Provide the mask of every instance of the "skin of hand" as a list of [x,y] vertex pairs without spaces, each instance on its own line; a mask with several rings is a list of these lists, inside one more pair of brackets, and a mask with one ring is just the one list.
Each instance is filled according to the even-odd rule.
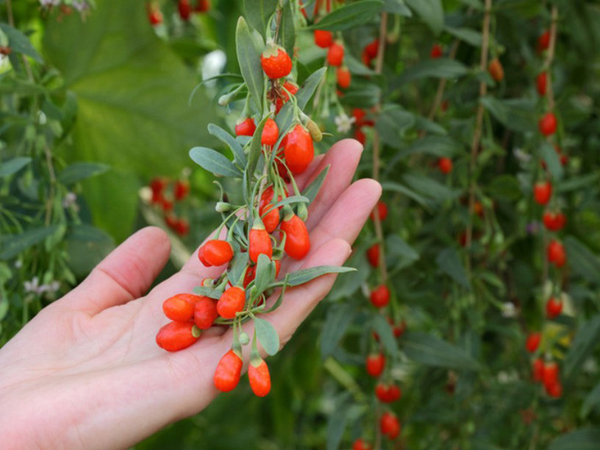
[[[144,295],[167,261],[170,253],[169,239],[161,229],[149,227],[137,232],[104,259],[78,287],[43,310],[0,350],[0,433],[3,450],[22,449],[113,449],[130,447],[170,423],[195,414],[204,409],[219,393],[213,384],[213,375],[218,362],[231,346],[232,331],[221,328],[211,328],[190,348],[170,354],[156,346],[155,336],[159,328],[169,321],[162,312],[162,302],[170,296],[191,291],[204,277],[217,277],[225,268],[205,268],[194,253],[182,270]],[[351,253],[351,245],[356,238],[381,194],[381,187],[376,181],[365,179],[351,183],[362,152],[360,144],[353,140],[344,140],[334,145],[326,155],[318,157],[297,181],[301,190],[329,164],[330,171],[322,188],[309,210],[308,226],[312,244],[310,253],[302,261],[284,260],[282,273],[320,265],[342,265]],[[277,331],[283,347],[301,323],[330,290],[336,278],[332,273],[287,291],[282,305],[274,312],[260,316],[270,321]],[[248,365],[249,349],[246,345],[244,371]],[[252,326],[249,322],[244,329],[252,337]]]

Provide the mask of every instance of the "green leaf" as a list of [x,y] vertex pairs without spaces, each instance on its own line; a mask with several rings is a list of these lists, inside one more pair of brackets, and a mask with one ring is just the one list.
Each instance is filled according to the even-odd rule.
[[597,450],[600,439],[600,428],[593,428],[584,428],[569,432],[558,437],[551,442],[547,450]]
[[461,192],[454,190],[443,184],[427,176],[415,174],[407,174],[402,176],[402,180],[410,187],[422,195],[427,197],[436,203],[441,203],[448,200],[456,198]]
[[596,255],[589,250],[587,246],[572,236],[568,236],[564,242],[569,260],[569,262],[574,272],[592,283],[600,284],[600,261]]
[[277,6],[278,0],[244,0],[244,6],[245,16],[248,20],[248,24],[257,30],[265,39],[270,19],[274,13]]
[[412,13],[410,9],[406,5],[404,0],[384,0],[383,11],[390,13],[395,14],[406,17],[412,17]]
[[249,154],[248,158],[248,162],[244,176],[246,180],[246,192],[249,193],[251,188],[252,182],[261,153],[262,146],[261,142],[261,138],[262,132],[268,117],[265,117],[258,126],[254,133],[254,137],[251,142]]
[[245,166],[247,161],[243,149],[242,145],[230,134],[222,128],[212,123],[208,125],[208,129],[209,133],[217,138],[228,146],[232,150],[234,157],[234,161],[238,163],[242,166]]
[[588,186],[595,186],[600,179],[600,173],[591,173],[589,174],[583,175],[575,177],[572,177],[567,180],[560,183],[557,187],[556,192],[559,193],[565,193],[582,189]]
[[190,150],[189,154],[191,159],[206,170],[216,175],[219,175],[227,177],[241,177],[242,173],[232,162],[223,155],[216,151],[215,150],[203,147],[195,147]]
[[554,180],[558,180],[562,179],[563,175],[563,170],[559,155],[551,144],[546,141],[543,141],[539,148],[540,155],[547,165],[548,169]]
[[445,31],[459,39],[473,46],[478,47],[482,46],[482,35],[480,32],[467,28],[457,28],[446,26],[444,29]]
[[283,8],[282,19],[280,29],[280,34],[282,37],[282,43],[284,48],[289,55],[293,55],[296,38],[296,34],[294,21],[294,17],[292,9],[292,2],[289,0]]
[[4,300],[0,301],[0,321],[2,321],[5,317],[8,312],[9,308],[9,303],[7,299],[2,299]]
[[455,281],[462,286],[468,289],[471,289],[470,283],[467,277],[464,267],[456,250],[452,248],[446,248],[437,255],[436,262],[441,271],[450,276]]
[[43,64],[43,60],[42,58],[33,46],[27,36],[17,29],[5,23],[0,23],[0,28],[6,35],[8,39],[8,45],[12,51],[26,55],[38,62]]
[[394,356],[398,354],[399,351],[398,346],[391,327],[388,322],[382,314],[377,313],[373,314],[372,321],[372,327],[374,331],[378,334],[383,345],[387,353]]
[[9,160],[3,162],[0,166],[0,177],[6,177],[12,175],[16,173],[31,162],[33,160],[29,157],[16,157]]
[[327,439],[326,450],[338,450],[340,446],[343,436],[347,426],[348,418],[348,407],[337,407],[329,417],[327,425]]
[[348,68],[349,71],[354,75],[364,76],[368,76],[375,75],[375,71],[369,68],[355,58],[350,54],[344,54],[344,62]]
[[[304,110],[310,99],[313,95],[327,69],[323,67],[310,75],[300,87],[296,95],[297,104],[300,109]],[[292,101],[286,103],[277,115],[275,119],[281,134],[285,133],[290,127],[292,125],[293,115],[293,110],[294,112]]]
[[77,13],[62,17],[61,21],[45,20],[43,38],[44,54],[50,66],[59,70],[65,87],[77,100],[77,116],[70,139],[61,146],[61,155],[68,163],[82,161],[96,161],[110,165],[113,169],[101,177],[85,180],[83,188],[84,196],[92,214],[94,223],[119,240],[130,236],[137,213],[141,178],[148,179],[154,176],[176,176],[188,162],[187,150],[200,142],[209,147],[217,141],[205,132],[209,120],[215,120],[214,107],[203,90],[199,90],[193,105],[187,108],[188,98],[197,83],[197,74],[183,63],[166,42],[159,38],[148,23],[146,10],[136,2],[116,0],[102,0],[102,7],[98,8],[83,21]]
[[411,9],[416,12],[429,27],[435,35],[440,34],[443,29],[444,21],[444,12],[442,2],[441,0],[406,0],[406,2]]
[[221,292],[215,289],[208,287],[197,286],[193,288],[192,292],[197,295],[205,296],[213,299],[218,300],[222,294]]
[[411,113],[407,111],[399,109],[392,109],[390,110],[385,110],[380,114],[376,120],[376,128],[383,142],[393,147],[402,142],[402,137],[404,132],[415,125],[415,116]]
[[289,275],[288,280],[288,284],[291,286],[296,286],[301,285],[321,276],[326,274],[339,273],[343,273],[352,272],[357,269],[352,268],[333,266],[319,266],[314,268],[305,269],[295,272]]
[[83,224],[77,224],[72,227],[68,235],[68,239],[81,241],[88,242],[97,242],[112,241],[111,237],[103,231],[91,225],[86,224],[82,223]]
[[263,319],[258,318],[254,318],[254,322],[255,328],[257,335],[258,340],[268,355],[272,356],[276,354],[279,350],[280,344],[279,337],[276,331],[270,322]]
[[312,25],[307,28],[309,30],[316,30],[341,31],[367,23],[374,19],[381,10],[383,6],[383,1],[377,0],[361,0],[338,8],[325,16],[319,22]]
[[320,346],[322,358],[324,360],[333,353],[338,346],[347,329],[354,319],[357,312],[355,308],[351,303],[336,303],[328,309],[326,318],[323,327]]
[[310,204],[316,197],[321,188],[322,185],[325,180],[331,166],[327,165],[319,174],[302,192],[302,196],[308,199]]
[[461,152],[461,145],[450,137],[442,136],[426,136],[420,139],[419,139],[406,149],[402,150],[397,154],[399,158],[414,154],[427,154],[439,157],[453,157],[459,155]]
[[455,60],[446,58],[440,58],[433,60],[424,60],[406,69],[400,77],[399,76],[398,82],[402,84],[425,78],[433,78],[450,79],[457,78],[464,75],[468,72],[468,68],[463,64]]
[[587,322],[580,326],[569,350],[565,360],[564,371],[566,377],[568,378],[577,373],[582,364],[591,353],[599,342],[600,340],[600,315],[598,315]]
[[259,294],[263,293],[271,281],[273,277],[274,271],[274,264],[268,256],[264,254],[260,254],[258,258],[256,269],[255,286]]
[[429,366],[470,370],[478,370],[480,366],[478,362],[462,349],[435,336],[420,332],[406,332],[403,336],[403,349],[407,356],[414,361]]
[[281,206],[294,204],[301,203],[309,203],[309,199],[301,195],[297,196],[293,196],[285,198],[278,202],[273,205],[274,208],[278,208]]
[[581,407],[580,412],[580,417],[583,419],[588,416],[590,412],[594,410],[598,410],[600,403],[600,383],[598,383],[590,393],[586,397]]
[[232,285],[237,286],[242,280],[242,276],[248,264],[249,257],[248,252],[243,252],[239,251],[241,252],[236,252],[234,258],[233,258],[227,271],[227,276]]
[[64,184],[69,185],[104,173],[110,169],[110,168],[107,164],[79,162],[81,163],[75,163],[68,166],[58,174],[58,180]]
[[381,98],[381,87],[372,81],[369,81],[358,78],[353,80],[351,85],[342,98],[342,103],[347,106],[366,108],[373,106],[380,102]]
[[264,76],[260,60],[261,53],[256,47],[254,39],[243,17],[240,17],[236,29],[236,50],[238,61],[242,75],[254,102],[259,112],[262,112],[264,85]]
[[11,236],[10,239],[3,239],[0,254],[0,260],[7,260],[12,258],[32,246],[42,242],[48,237],[56,233],[58,229],[58,225],[53,225],[46,227],[41,227],[28,230],[20,234]]
[[401,193],[414,200],[422,206],[428,209],[432,207],[434,202],[431,200],[417,193],[405,186],[399,183],[393,182],[382,182],[382,187],[384,191],[391,191]]
[[514,201],[520,198],[522,194],[518,181],[515,177],[505,174],[493,178],[491,182],[485,190],[491,197],[510,201]]
[[499,121],[508,128],[514,131],[525,132],[534,130],[536,126],[535,121],[535,112],[531,103],[527,103],[520,100],[516,101],[510,100],[499,100],[493,97],[485,97],[479,100],[489,112]]

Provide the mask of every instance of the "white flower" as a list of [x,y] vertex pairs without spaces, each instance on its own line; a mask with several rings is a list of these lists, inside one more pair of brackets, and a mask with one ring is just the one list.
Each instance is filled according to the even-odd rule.
[[505,302],[503,305],[502,312],[502,316],[506,318],[510,318],[515,317],[516,313],[516,309],[514,304],[511,302]]
[[21,268],[23,264],[21,260],[17,260],[14,264],[15,268],[19,269]]
[[63,200],[63,207],[66,208],[76,205],[76,202],[77,198],[76,194],[72,192],[68,192],[65,196]]
[[335,117],[334,121],[337,126],[337,131],[341,133],[346,133],[351,130],[352,125],[356,120],[355,116],[351,118],[344,113],[342,113],[342,114],[336,117]]
[[139,193],[140,198],[143,202],[147,204],[151,202],[153,194],[152,195],[152,190],[149,186],[145,186],[140,189],[138,195]]
[[36,276],[30,281],[25,281],[24,284],[24,288],[25,292],[38,293],[40,292],[39,280],[37,276]]

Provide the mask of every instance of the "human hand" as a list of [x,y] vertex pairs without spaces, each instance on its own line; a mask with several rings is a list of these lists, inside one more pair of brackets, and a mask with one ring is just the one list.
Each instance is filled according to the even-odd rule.
[[[191,348],[175,353],[167,353],[156,345],[154,337],[158,329],[168,321],[162,313],[162,302],[172,295],[191,291],[205,277],[217,277],[224,268],[205,268],[194,253],[182,270],[144,295],[169,258],[170,244],[164,232],[156,228],[146,228],[136,233],[114,251],[74,290],[42,311],[0,350],[0,432],[4,449],[108,449],[129,447],[170,423],[195,414],[205,408],[219,393],[213,384],[213,375],[219,359],[231,346],[232,330],[212,327]],[[350,185],[362,151],[357,141],[345,140],[335,144],[326,155],[316,158],[310,168],[297,181],[301,189],[327,165],[331,167],[322,189],[309,209],[308,225],[312,246],[310,252],[303,261],[284,260],[283,273],[320,265],[342,265],[351,253],[351,246],[380,196],[381,187],[373,180],[360,180]],[[282,345],[289,340],[298,326],[329,291],[336,277],[332,273],[287,291],[281,307],[262,317],[270,321],[277,331]],[[246,332],[251,335],[251,323],[247,323]],[[247,366],[249,353],[244,353]]]

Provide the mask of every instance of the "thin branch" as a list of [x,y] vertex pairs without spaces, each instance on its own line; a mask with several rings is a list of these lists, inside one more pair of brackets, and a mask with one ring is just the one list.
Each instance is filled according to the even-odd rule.
[[[438,112],[443,99],[443,95],[447,84],[447,79],[443,78],[439,82],[435,98],[430,111],[428,115],[428,120],[433,120]],[[458,39],[454,41],[449,54],[449,59],[455,59],[460,43]]]
[[549,47],[544,65],[544,68],[546,72],[547,80],[547,86],[546,95],[548,103],[549,112],[553,110],[555,105],[554,96],[552,85],[552,80],[551,69],[555,53],[557,29],[558,13],[558,9],[556,5],[553,5],[551,14],[552,18],[550,33],[550,38]]

